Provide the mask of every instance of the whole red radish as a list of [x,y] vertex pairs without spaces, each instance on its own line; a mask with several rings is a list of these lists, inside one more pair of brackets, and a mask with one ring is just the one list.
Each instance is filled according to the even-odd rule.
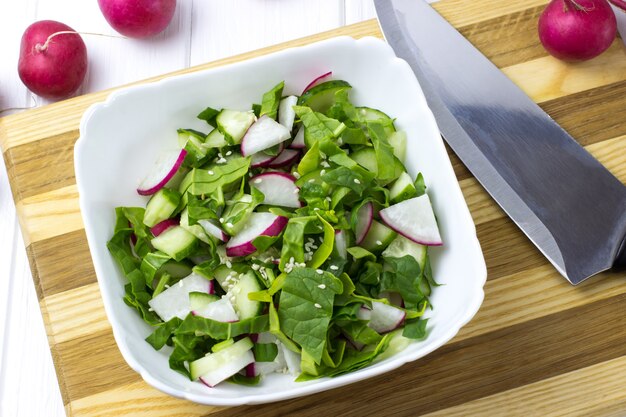
[[86,74],[88,63],[86,47],[80,35],[76,33],[72,28],[60,22],[49,20],[43,20],[31,24],[25,31],[21,39],[20,52],[18,64],[18,73],[23,83],[34,93],[45,98],[55,100],[66,98],[75,93],[83,82]]
[[176,0],[98,0],[99,7],[108,23],[118,32],[123,35],[134,38],[147,38],[161,33],[169,24],[174,14],[176,7]]
[[598,56],[610,46],[616,35],[616,18],[607,0],[552,0],[540,16],[538,29],[540,41],[549,53],[559,59],[571,61],[587,60]]

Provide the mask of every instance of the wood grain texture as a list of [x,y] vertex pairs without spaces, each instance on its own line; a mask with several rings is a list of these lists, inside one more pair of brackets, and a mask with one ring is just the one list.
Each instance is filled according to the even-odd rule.
[[[78,134],[78,122],[87,105],[103,100],[110,90],[0,119],[0,137],[44,317],[68,415],[168,415],[192,416],[263,415],[412,415],[433,413],[439,415],[617,415],[626,413],[626,395],[621,387],[626,366],[626,328],[621,324],[626,311],[626,274],[605,273],[574,288],[567,284],[516,226],[507,218],[455,156],[451,156],[462,189],[475,222],[489,271],[484,303],[476,317],[448,344],[427,357],[360,384],[357,397],[352,386],[272,405],[230,408],[206,407],[172,398],[147,386],[122,360],[102,308],[78,210],[71,151]],[[518,2],[442,0],[436,7],[528,93],[622,181],[626,183],[626,114],[620,110],[626,106],[626,57],[616,45],[600,59],[584,64],[564,64],[546,56],[531,32],[544,1]],[[374,20],[193,68],[186,72],[222,65],[292,46],[301,45],[335,35],[380,36]],[[29,157],[35,154],[47,171],[36,170]],[[587,386],[582,396],[575,393]],[[372,13],[366,6],[361,13]]]

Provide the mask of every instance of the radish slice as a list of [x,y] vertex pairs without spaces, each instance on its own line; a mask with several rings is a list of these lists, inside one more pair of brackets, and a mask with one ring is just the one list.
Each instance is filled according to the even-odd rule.
[[299,375],[301,372],[301,358],[300,354],[292,351],[286,347],[283,343],[277,342],[280,352],[281,350],[284,356],[285,362],[289,371],[293,375]]
[[257,236],[276,236],[282,232],[288,221],[287,217],[278,216],[268,212],[262,213],[255,213],[253,212],[248,219],[239,233],[231,238],[226,245],[226,255],[230,257],[239,256],[246,256],[257,251],[252,242]]
[[229,240],[229,236],[219,227],[212,221],[204,219],[198,220],[198,224],[200,224],[207,234],[216,238],[221,241],[226,242]]
[[443,244],[434,214],[430,200],[426,193],[421,196],[406,200],[391,206],[380,211],[381,219],[393,230],[407,238],[417,243],[428,246],[438,246]]
[[181,166],[187,154],[187,150],[183,149],[182,150],[170,151],[162,154],[156,161],[153,169],[142,181],[137,189],[138,194],[143,195],[152,195],[165,186],[168,182],[176,173]]
[[359,310],[356,315],[358,319],[363,320],[367,320],[367,321],[371,320],[372,310],[367,307],[364,304]]
[[355,227],[356,244],[359,245],[362,243],[371,227],[373,219],[373,204],[369,202],[362,206],[361,206],[357,214],[356,226]]
[[259,118],[248,130],[242,140],[241,145],[241,152],[243,156],[249,156],[279,144],[285,141],[291,137],[289,130],[285,127],[266,115]]
[[317,77],[306,86],[302,93],[303,94],[316,85],[320,83],[332,75],[332,71],[330,71]]
[[299,198],[299,189],[295,184],[296,179],[290,174],[282,172],[267,172],[250,178],[250,184],[263,193],[265,197],[263,203],[264,204],[293,208],[297,208],[302,207]]
[[[405,318],[406,314],[403,310],[377,301],[373,301],[368,326],[379,333],[387,333],[401,326]],[[356,314],[359,318],[363,308]]]
[[339,256],[344,259],[347,259],[347,245],[345,232],[341,230],[336,230],[335,233],[335,247]]
[[172,219],[167,219],[160,222],[153,226],[150,230],[152,234],[156,237],[171,227],[179,225],[179,219],[175,218],[170,218]]
[[224,295],[220,300],[208,303],[206,306],[199,310],[192,311],[193,315],[211,319],[216,321],[225,322],[235,322],[239,320],[239,318],[232,304],[228,298]]
[[182,279],[149,301],[148,303],[157,315],[164,321],[168,321],[174,317],[178,317],[182,320],[190,313],[189,299],[189,293],[194,292],[203,292],[210,293],[212,284],[212,280],[210,281],[200,275],[192,274]]
[[281,143],[278,150],[277,155],[269,155],[263,152],[258,152],[251,156],[251,168],[267,167],[271,165],[271,163],[277,159],[280,154],[284,149],[284,143]]
[[297,103],[299,97],[295,96],[288,96],[281,100],[279,105],[278,114],[278,122],[285,127],[290,131],[292,130],[295,118],[295,112],[293,108]]
[[304,127],[300,127],[289,147],[295,149],[301,149],[305,148],[304,133]]
[[279,168],[286,167],[290,166],[297,161],[300,154],[300,152],[296,150],[290,149],[285,149],[273,160],[268,164],[268,167],[273,168]]

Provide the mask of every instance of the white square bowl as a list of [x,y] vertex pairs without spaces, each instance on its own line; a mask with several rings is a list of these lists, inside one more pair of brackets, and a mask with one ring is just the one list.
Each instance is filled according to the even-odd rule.
[[[363,380],[392,370],[426,355],[446,343],[474,316],[483,300],[486,269],[473,222],[456,179],[433,116],[413,72],[405,61],[397,58],[386,42],[373,38],[354,39],[347,37],[339,37],[305,46],[285,50],[257,58],[213,69],[172,77],[153,83],[134,86],[112,93],[105,102],[89,107],[80,124],[80,137],[75,146],[75,167],[82,217],[106,312],[119,348],[128,365],[139,373],[147,383],[168,394],[203,404],[229,406],[277,401],[322,391]],[[167,348],[157,352],[144,340],[153,330],[123,300],[125,279],[106,247],[114,229],[115,206],[145,206],[147,198],[136,194],[136,187],[161,151],[177,146],[176,129],[181,127],[207,130],[206,125],[195,116],[207,106],[218,108],[249,109],[251,104],[259,101],[264,91],[282,80],[286,83],[285,93],[298,94],[312,78],[332,69],[334,78],[347,80],[354,87],[351,96],[356,104],[377,108],[396,118],[396,126],[408,134],[407,167],[412,176],[422,171],[440,224],[444,246],[430,250],[435,279],[443,285],[434,289],[431,299],[435,309],[429,312],[428,338],[414,342],[401,352],[358,371],[343,376],[296,383],[290,375],[274,374],[266,377],[259,386],[250,387],[226,384],[210,389],[169,369]]]

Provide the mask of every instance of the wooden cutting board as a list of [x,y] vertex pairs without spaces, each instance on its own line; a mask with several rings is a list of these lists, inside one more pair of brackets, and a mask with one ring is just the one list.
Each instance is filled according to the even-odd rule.
[[[0,140],[67,413],[73,415],[227,416],[253,413],[257,416],[288,414],[324,416],[353,415],[575,415],[625,415],[626,403],[626,274],[607,273],[572,288],[493,202],[453,154],[456,173],[473,216],[488,266],[485,301],[478,314],[452,341],[431,355],[392,372],[361,383],[310,396],[269,405],[231,408],[207,407],[172,398],[148,386],[126,365],[115,344],[109,323],[106,319],[81,220],[73,167],[73,148],[81,115],[90,104],[104,100],[110,90],[80,97],[0,119]],[[566,64],[547,56],[536,38],[537,18],[547,0],[532,0],[521,2],[444,0],[434,6],[452,23],[622,181],[626,182],[626,54],[619,40],[603,55],[586,63]],[[178,72],[182,73],[209,68],[338,35],[381,36],[374,20]]]

